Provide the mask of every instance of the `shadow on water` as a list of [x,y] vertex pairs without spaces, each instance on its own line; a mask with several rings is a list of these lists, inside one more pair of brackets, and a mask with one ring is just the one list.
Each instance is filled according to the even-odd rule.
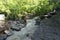
[[33,35],[32,40],[60,40],[60,22],[58,20],[60,17],[59,15],[60,15],[60,14],[56,14],[58,15],[56,15],[49,19],[45,19],[41,21],[39,26],[36,30]]

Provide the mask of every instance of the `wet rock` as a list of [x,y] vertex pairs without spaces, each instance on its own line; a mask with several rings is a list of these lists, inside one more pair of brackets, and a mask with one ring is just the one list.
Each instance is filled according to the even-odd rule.
[[25,25],[20,23],[20,21],[13,21],[8,25],[10,25],[10,29],[12,29],[14,31],[20,31],[22,27],[23,28]]
[[56,14],[56,10],[55,9],[51,12],[50,13],[51,15],[55,15]]
[[0,34],[0,40],[6,40],[7,36],[6,34]]
[[9,36],[13,35],[13,32],[10,30],[5,30],[6,31],[4,31],[6,35],[7,33],[7,36]]
[[24,28],[26,24],[27,23],[23,22],[23,20],[16,21],[9,20],[5,22],[7,23],[6,24],[9,26],[7,27],[14,31],[19,31],[23,28]]
[[22,29],[18,27],[12,27],[10,28],[14,31],[20,31]]
[[44,14],[45,18],[51,18],[53,16],[49,15],[45,15]]
[[34,25],[40,25],[40,19],[34,19],[36,20],[36,24]]
[[42,16],[39,18],[43,20],[45,17],[46,16]]
[[27,37],[29,37],[29,34],[26,34]]

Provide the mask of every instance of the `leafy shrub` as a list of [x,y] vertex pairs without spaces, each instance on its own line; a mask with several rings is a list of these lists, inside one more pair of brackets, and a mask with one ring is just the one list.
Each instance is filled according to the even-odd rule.
[[5,0],[7,1],[3,0],[0,0],[0,12],[7,12],[7,14],[5,13],[7,16],[6,15],[7,19],[9,19],[14,20],[21,17],[22,16],[27,16],[29,14],[34,14],[38,16],[41,16],[51,11],[55,8],[60,8],[60,1],[58,0]]

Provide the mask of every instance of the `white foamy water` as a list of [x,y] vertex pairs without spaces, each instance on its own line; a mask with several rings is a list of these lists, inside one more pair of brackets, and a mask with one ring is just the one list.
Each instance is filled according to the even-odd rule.
[[26,27],[22,28],[21,31],[13,33],[15,34],[11,36],[6,39],[7,40],[33,40],[31,38],[26,36],[26,34],[30,34],[28,35],[32,36],[37,27],[36,25],[35,27],[35,20],[33,19],[29,20],[31,19],[27,20],[27,24]]

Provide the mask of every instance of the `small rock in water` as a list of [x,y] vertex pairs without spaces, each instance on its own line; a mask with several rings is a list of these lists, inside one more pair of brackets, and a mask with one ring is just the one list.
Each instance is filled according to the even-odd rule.
[[42,20],[46,17],[43,16],[41,16],[40,19]]
[[6,30],[4,31],[6,35],[7,34],[9,36],[10,36],[14,33],[12,31]]
[[34,25],[40,25],[40,19],[36,19],[36,24]]
[[20,31],[22,29],[18,27],[12,27],[10,28],[14,31]]
[[46,19],[49,18],[51,18],[51,15],[44,15]]
[[55,15],[56,14],[56,10],[55,9],[51,12],[50,13],[51,15]]
[[6,40],[7,36],[6,34],[1,34],[0,36],[0,40]]
[[27,37],[29,37],[29,34],[26,34]]

